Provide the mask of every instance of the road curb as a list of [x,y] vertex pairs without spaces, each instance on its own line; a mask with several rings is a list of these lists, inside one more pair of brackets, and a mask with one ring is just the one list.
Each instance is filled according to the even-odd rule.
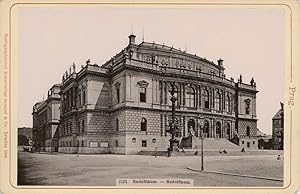
[[251,178],[262,179],[267,180],[278,181],[283,182],[283,179],[278,179],[270,177],[264,177],[249,175],[243,175],[239,174],[227,173],[220,172],[208,171],[203,171],[191,168],[192,167],[187,166],[187,169],[193,171],[207,173],[219,174],[233,176],[244,177]]

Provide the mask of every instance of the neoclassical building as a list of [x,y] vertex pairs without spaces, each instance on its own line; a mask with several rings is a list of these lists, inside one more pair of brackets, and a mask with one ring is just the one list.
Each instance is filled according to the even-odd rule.
[[32,130],[33,138],[33,142],[35,149],[39,149],[41,151],[48,151],[46,152],[58,151],[58,130],[60,118],[60,95],[59,95],[61,84],[55,84],[48,90],[48,94],[47,99],[36,103],[33,107],[33,113],[32,111],[33,119],[33,126]]
[[256,82],[252,79],[248,84],[242,81],[242,75],[236,83],[233,78],[227,79],[225,75],[225,68],[221,59],[216,64],[208,60],[165,45],[143,42],[138,45],[135,41],[135,35],[129,35],[129,45],[102,65],[92,64],[88,61],[77,73],[74,66],[63,75],[62,83],[60,87],[61,104],[60,109],[59,138],[58,142],[59,152],[76,152],[78,145],[79,153],[110,153],[133,154],[141,151],[166,150],[169,145],[170,136],[169,131],[169,122],[171,118],[171,103],[170,99],[171,83],[175,83],[176,109],[176,120],[178,127],[176,133],[176,139],[179,147],[193,148],[199,144],[200,128],[200,123],[203,123],[203,134],[205,138],[220,139],[227,141],[240,138],[255,139],[257,131],[256,104]]

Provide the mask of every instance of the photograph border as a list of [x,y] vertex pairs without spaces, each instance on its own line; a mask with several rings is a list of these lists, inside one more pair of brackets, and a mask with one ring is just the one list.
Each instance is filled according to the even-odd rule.
[[[299,63],[299,55],[294,54],[300,49],[296,44],[299,39],[295,32],[299,32],[299,5],[293,1],[265,1],[258,1],[260,2],[250,1],[246,3],[241,1],[220,1],[214,2],[194,1],[182,2],[178,1],[170,2],[122,2],[122,3],[114,1],[110,2],[87,2],[83,3],[79,2],[61,2],[33,1],[30,2],[26,1],[4,1],[0,2],[2,16],[9,11],[9,15],[2,24],[8,22],[8,29],[6,24],[5,29],[1,31],[1,40],[8,39],[4,42],[4,53],[1,53],[1,58],[4,59],[4,67],[1,66],[1,74],[7,72],[7,86],[5,86],[5,80],[1,82],[1,89],[3,89],[4,117],[0,119],[3,124],[3,134],[6,133],[8,140],[6,141],[5,135],[1,137],[0,142],[4,142],[1,146],[1,160],[1,174],[9,175],[4,177],[8,177],[10,186],[16,190],[43,189],[64,189],[90,189],[129,190],[134,189],[143,190],[147,189],[152,190],[152,189],[167,190],[173,189],[178,190],[187,190],[210,189],[214,190],[223,189],[231,189],[235,190],[244,189],[255,189],[268,190],[272,189],[281,190],[290,189],[293,182],[299,190],[299,175],[294,176],[299,170],[299,165],[295,167],[295,162],[299,162],[299,155],[296,150],[299,150],[299,142],[293,141],[299,137],[299,130],[295,132],[296,126],[299,126],[299,121],[293,120],[295,115],[299,115],[299,110],[298,105],[299,99],[297,95],[291,101],[291,96],[289,88],[293,87],[297,88],[297,75],[299,75],[299,67],[294,65]],[[284,171],[289,170],[288,184],[283,187],[206,187],[153,187],[128,187],[106,186],[16,186],[12,183],[16,180],[12,176],[16,175],[16,166],[13,161],[15,156],[13,149],[16,147],[16,138],[15,123],[12,119],[13,110],[15,110],[16,95],[13,99],[11,88],[17,84],[12,82],[12,77],[15,77],[16,64],[12,65],[13,59],[17,57],[12,55],[12,48],[17,45],[12,45],[12,38],[16,32],[12,32],[12,25],[15,25],[15,21],[12,20],[13,8],[18,5],[33,6],[61,5],[75,6],[86,5],[165,5],[187,5],[230,6],[286,6],[290,11],[288,20],[290,33],[287,39],[289,48],[286,48],[285,70],[287,70],[285,74],[285,82],[289,81],[285,85],[285,104],[289,105],[285,111],[285,126],[285,142],[284,144],[285,148],[284,153],[289,162],[284,164]],[[0,185],[0,190],[3,191],[8,189],[11,191],[5,184],[7,180],[1,177]],[[287,181],[286,172],[284,172],[284,183]],[[290,101],[294,102],[295,105],[290,105]],[[9,165],[8,170],[3,167]],[[5,153],[9,155],[5,159]],[[296,95],[298,91],[296,88]],[[6,48],[5,43],[7,43]]]

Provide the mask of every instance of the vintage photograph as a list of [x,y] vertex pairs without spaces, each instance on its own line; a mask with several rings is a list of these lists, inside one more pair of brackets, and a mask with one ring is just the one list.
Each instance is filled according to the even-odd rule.
[[18,48],[17,103],[17,182],[17,186],[70,186],[159,187],[283,187],[288,178],[284,176],[285,153],[284,121],[286,102],[284,94],[286,51],[285,53],[287,10],[283,6],[279,6],[191,5],[108,5],[94,4],[90,5],[25,6],[17,9]]

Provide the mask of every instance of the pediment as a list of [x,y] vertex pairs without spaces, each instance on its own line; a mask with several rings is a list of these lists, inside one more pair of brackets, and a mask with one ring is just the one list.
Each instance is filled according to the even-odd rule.
[[148,86],[150,84],[144,80],[142,80],[136,83],[142,88],[144,88]]

